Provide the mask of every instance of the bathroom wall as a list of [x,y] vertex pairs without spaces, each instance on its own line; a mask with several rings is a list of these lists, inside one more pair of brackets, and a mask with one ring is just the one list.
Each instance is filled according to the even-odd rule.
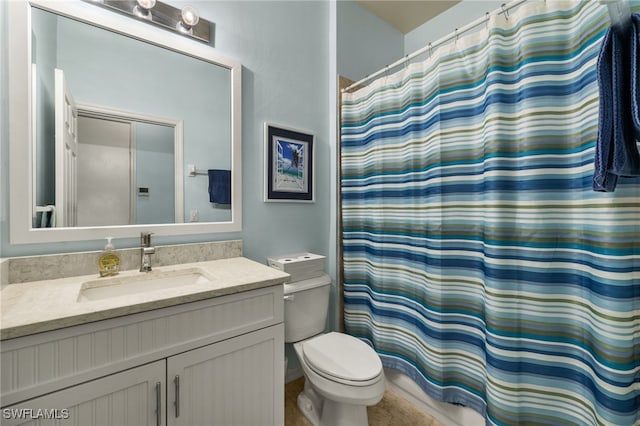
[[54,174],[54,166],[53,161],[45,161],[46,157],[53,159],[55,155],[54,144],[50,143],[55,131],[54,116],[54,95],[55,91],[53,70],[56,66],[57,44],[57,22],[53,15],[39,14],[33,16],[33,43],[32,52],[33,62],[39,65],[36,71],[36,84],[37,108],[35,112],[38,124],[35,135],[36,145],[36,192],[36,205],[43,206],[55,203]]
[[[174,129],[170,127],[144,123],[135,123],[136,162],[136,188],[145,187],[149,189],[147,195],[135,194],[136,218],[136,223],[166,223],[174,220],[175,215],[174,188],[175,184],[173,175],[174,165]],[[189,222],[189,215],[184,219]],[[208,196],[204,196],[205,200],[208,200]],[[204,176],[200,178],[205,180]]]
[[354,1],[337,1],[337,8],[337,65],[339,74],[352,80],[356,81],[394,62],[403,56],[404,42],[404,35],[371,12]]
[[[309,251],[327,256],[325,268],[335,281],[335,189],[336,185],[335,80],[335,40],[330,33],[330,10],[336,6],[327,1],[274,2],[250,1],[191,2],[202,15],[214,23],[212,46],[220,52],[243,63],[242,131],[243,231],[235,233],[166,237],[153,236],[155,245],[195,242],[243,239],[243,255],[263,264],[268,256]],[[316,203],[263,203],[263,126],[266,121],[315,133],[316,155]],[[70,242],[49,244],[15,245],[9,243],[7,158],[9,146],[6,90],[7,62],[3,57],[0,63],[2,106],[0,110],[0,156],[3,166],[0,170],[0,257],[99,250],[104,247],[104,241]],[[0,39],[2,55],[6,55],[6,36],[6,2],[0,2]],[[136,247],[139,242],[137,238],[114,240],[117,248]],[[170,1],[178,7],[188,2]]]
[[[330,187],[333,176],[329,176],[330,162],[330,147],[333,135],[329,128],[329,39],[329,1],[241,1],[193,2],[203,15],[215,22],[215,39],[213,43],[220,52],[241,61],[243,65],[243,227],[244,253],[251,258],[264,263],[266,256],[308,251],[326,255],[330,239],[328,231],[330,218],[334,213],[330,211]],[[265,121],[314,133],[316,138],[316,202],[311,204],[291,203],[263,203],[263,149],[264,145],[263,126]]]
[[[192,2],[200,11],[201,15],[215,23],[213,45],[219,52],[243,63],[243,230],[239,233],[211,234],[153,238],[156,245],[217,240],[242,239],[245,256],[264,263],[268,255],[286,254],[306,250],[326,255],[335,241],[329,230],[333,214],[331,210],[331,188],[335,181],[331,171],[331,152],[335,150],[335,133],[329,129],[330,95],[329,91],[330,81],[335,75],[329,75],[329,2],[321,1],[287,2],[236,1]],[[266,121],[280,124],[316,133],[316,202],[312,204],[280,203],[263,203],[263,125]],[[2,167],[1,196],[0,257],[76,251],[99,250],[104,246],[104,241],[75,242],[29,245],[14,245],[9,243],[8,228],[8,167]],[[6,84],[1,84],[2,95],[0,155],[3,165],[7,165],[8,147]],[[114,240],[117,247],[134,247],[139,243],[137,238]],[[7,61],[0,62],[0,81],[7,82]],[[6,24],[0,20],[1,41],[6,44]],[[335,262],[329,256],[327,269],[331,270]],[[6,2],[1,2],[0,7],[6,13]]]
[[487,0],[463,0],[449,9],[406,34],[404,38],[404,55],[410,54],[439,39],[454,32],[456,28],[461,28],[467,24],[474,21],[479,18],[485,16],[485,12],[493,12],[501,7],[505,1]]

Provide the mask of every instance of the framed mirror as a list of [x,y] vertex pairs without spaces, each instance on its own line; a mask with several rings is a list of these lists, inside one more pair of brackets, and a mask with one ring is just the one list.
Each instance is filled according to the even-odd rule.
[[[10,240],[12,244],[102,239],[106,236],[135,237],[144,230],[160,236],[241,231],[241,63],[220,55],[211,47],[84,2],[30,1],[9,2]],[[228,193],[222,199],[213,197],[209,187],[210,179]]]

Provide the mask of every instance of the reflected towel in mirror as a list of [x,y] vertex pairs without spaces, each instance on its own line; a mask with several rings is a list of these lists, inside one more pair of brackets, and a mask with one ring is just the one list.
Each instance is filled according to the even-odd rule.
[[208,170],[209,182],[209,195],[211,203],[224,204],[231,204],[231,170],[223,170],[211,169]]

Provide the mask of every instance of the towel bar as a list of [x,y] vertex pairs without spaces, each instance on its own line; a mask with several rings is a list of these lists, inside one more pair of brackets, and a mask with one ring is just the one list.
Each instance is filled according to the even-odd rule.
[[208,170],[204,170],[196,169],[195,165],[191,164],[188,164],[187,166],[188,172],[188,176],[193,177],[197,175],[208,175]]

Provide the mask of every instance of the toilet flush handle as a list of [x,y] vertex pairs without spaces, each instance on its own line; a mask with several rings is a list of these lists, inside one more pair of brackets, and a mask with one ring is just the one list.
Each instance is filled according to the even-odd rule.
[[284,298],[285,301],[290,301],[290,302],[295,300],[295,295],[285,295]]

